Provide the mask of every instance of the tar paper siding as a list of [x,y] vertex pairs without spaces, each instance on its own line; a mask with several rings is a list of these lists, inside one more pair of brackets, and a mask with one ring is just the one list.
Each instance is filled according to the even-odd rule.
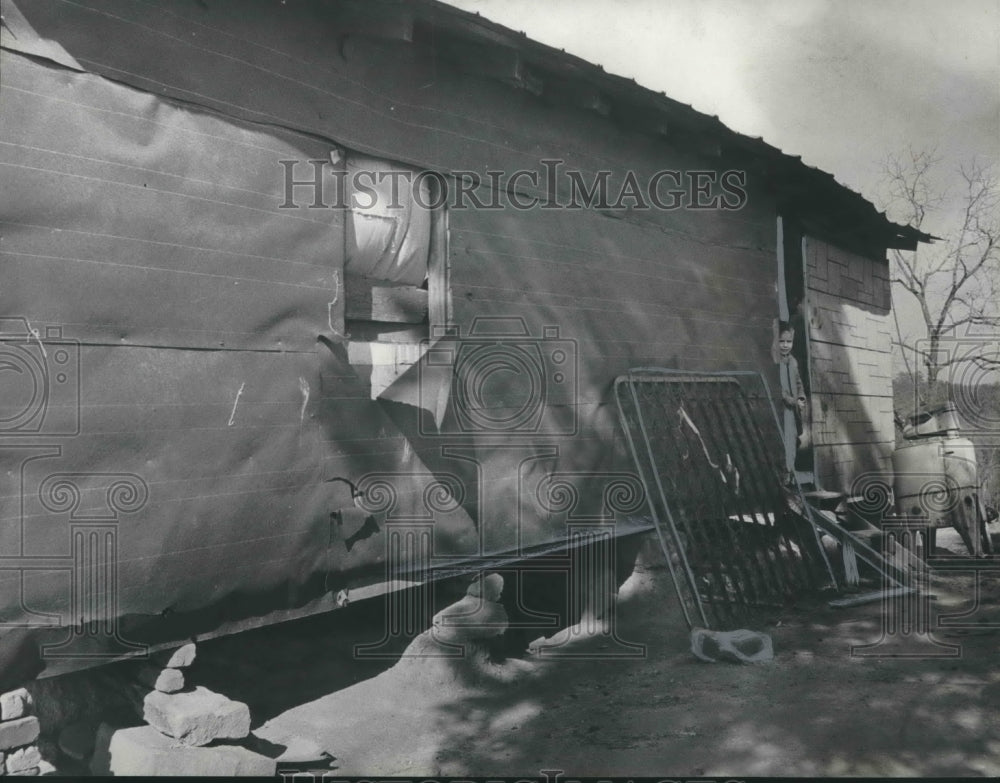
[[[384,535],[361,541],[348,552],[328,512],[352,501],[342,484],[324,484],[324,478],[395,471],[405,496],[421,499],[434,474],[453,473],[466,483],[461,512],[436,516],[439,551],[472,555],[562,537],[568,513],[543,513],[524,489],[559,471],[589,492],[600,475],[628,469],[615,448],[614,377],[631,366],[653,364],[705,370],[769,369],[770,325],[776,309],[774,205],[750,174],[742,210],[450,209],[448,256],[453,325],[468,335],[482,316],[520,319],[534,337],[551,327],[574,346],[577,375],[570,398],[551,401],[550,427],[508,438],[476,432],[443,439],[426,432],[413,405],[371,401],[349,362],[343,340],[341,214],[336,210],[283,210],[284,159],[324,159],[333,144],[436,171],[538,169],[541,159],[560,159],[587,179],[606,169],[612,194],[631,170],[641,183],[663,168],[687,171],[729,168],[579,108],[556,106],[496,81],[458,72],[410,43],[338,36],[328,2],[181,2],[165,5],[106,0],[86,4],[34,0],[18,4],[41,35],[59,41],[90,73],[78,74],[4,51],[4,105],[23,104],[23,112],[5,112],[9,168],[18,172],[18,198],[4,201],[5,253],[25,268],[4,307],[39,324],[62,324],[82,345],[82,432],[62,448],[60,469],[134,472],[150,484],[150,501],[121,526],[121,612],[149,619],[172,616],[175,638],[274,609],[298,606],[355,571],[381,576]],[[34,605],[59,609],[41,574]],[[51,534],[35,543],[47,547],[66,532],[63,519]],[[30,512],[5,504],[5,523]],[[544,196],[544,182],[524,192]]]
[[[126,637],[159,642],[216,630],[223,620],[255,624],[270,611],[302,606],[318,593],[384,578],[384,538],[363,539],[347,550],[343,540],[354,531],[333,525],[330,510],[352,503],[345,485],[324,483],[330,477],[393,471],[402,507],[422,495],[431,477],[379,406],[368,398],[341,345],[325,346],[316,339],[342,328],[343,213],[336,210],[282,210],[282,180],[272,175],[276,160],[327,156],[329,144],[293,132],[265,128],[165,100],[92,74],[74,72],[5,50],[0,75],[0,162],[5,182],[0,198],[0,225],[5,282],[0,297],[1,312],[41,331],[58,326],[73,349],[69,380],[80,385],[74,395],[54,389],[51,414],[38,432],[2,432],[5,482],[0,520],[3,566],[0,590],[12,620],[29,610],[63,618],[51,635],[62,637],[71,619],[70,587],[77,558],[72,532],[78,520],[108,518],[108,483],[125,474],[139,477],[149,493],[144,503],[114,516],[115,599]],[[440,514],[436,531],[441,547],[455,551],[474,530],[467,516]],[[80,497],[70,508],[41,492],[55,474],[66,474]],[[60,420],[75,425],[52,430]]]

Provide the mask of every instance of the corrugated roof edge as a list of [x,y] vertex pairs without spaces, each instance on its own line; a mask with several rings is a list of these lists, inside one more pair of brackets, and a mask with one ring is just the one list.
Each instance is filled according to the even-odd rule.
[[714,116],[706,115],[685,104],[640,85],[633,79],[608,73],[601,66],[537,41],[486,18],[434,0],[381,0],[382,4],[415,9],[423,21],[481,43],[490,43],[518,50],[530,65],[571,73],[589,81],[613,98],[622,97],[646,108],[663,111],[684,124],[715,135],[722,141],[751,154],[771,165],[773,180],[797,180],[799,185],[822,190],[826,200],[840,201],[839,207],[850,221],[863,220],[884,239],[888,248],[913,249],[920,242],[929,242],[941,239],[907,225],[894,223],[861,194],[837,181],[834,175],[802,162],[801,156],[791,155],[757,137],[745,135],[731,129]]

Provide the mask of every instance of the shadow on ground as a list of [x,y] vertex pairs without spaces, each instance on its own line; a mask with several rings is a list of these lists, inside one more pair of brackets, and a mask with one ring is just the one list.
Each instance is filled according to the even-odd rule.
[[[820,602],[789,608],[764,629],[775,639],[776,660],[749,666],[700,663],[688,651],[688,636],[664,570],[641,566],[622,588],[613,635],[580,633],[551,657],[530,656],[499,662],[478,648],[459,661],[408,657],[377,677],[274,716],[262,730],[269,736],[304,735],[330,749],[341,775],[538,775],[541,770],[561,770],[570,775],[773,776],[976,776],[1000,774],[1000,722],[995,714],[1000,680],[993,661],[1000,632],[1000,579],[993,574],[982,579],[982,605],[967,629],[936,629],[930,640],[899,640],[886,614],[895,610],[878,602],[849,609],[833,609]],[[972,602],[971,574],[950,574],[936,581],[932,625],[942,607],[953,613]],[[629,657],[623,642],[645,645],[644,657]]]

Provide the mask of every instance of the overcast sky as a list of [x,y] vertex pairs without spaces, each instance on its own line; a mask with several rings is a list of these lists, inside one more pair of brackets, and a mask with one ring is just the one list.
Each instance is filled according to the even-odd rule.
[[[882,162],[888,153],[935,147],[942,160],[939,185],[957,193],[956,168],[973,157],[1000,166],[1000,0],[544,0],[445,0],[456,7],[475,12],[537,40],[569,52],[718,118],[732,129],[764,140],[834,175],[840,181],[878,204]],[[906,332],[916,334],[917,312],[903,294],[893,293]],[[947,234],[949,209],[929,216],[924,228],[939,235]]]
[[881,161],[888,151],[935,145],[950,169],[973,155],[1000,161],[1000,0],[667,0],[447,0],[451,4],[520,31],[537,40],[568,51],[719,118],[734,130],[763,139],[835,175],[839,181],[874,199]]

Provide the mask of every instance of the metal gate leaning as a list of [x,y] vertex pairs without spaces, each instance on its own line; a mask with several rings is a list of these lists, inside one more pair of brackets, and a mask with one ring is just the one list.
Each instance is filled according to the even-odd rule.
[[857,546],[862,559],[883,572],[887,565],[880,555],[805,504],[798,489],[786,487],[781,435],[776,412],[763,377],[756,372],[699,373],[639,367],[616,379],[614,389],[620,420],[687,624],[723,630],[745,627],[764,611],[782,606],[803,594],[838,586],[820,537],[820,530]]

